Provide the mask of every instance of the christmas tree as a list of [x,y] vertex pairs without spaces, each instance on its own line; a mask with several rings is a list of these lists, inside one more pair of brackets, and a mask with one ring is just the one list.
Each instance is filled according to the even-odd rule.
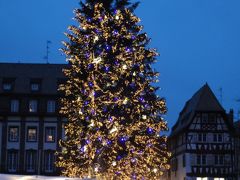
[[168,162],[169,154],[166,145],[166,137],[161,134],[161,132],[167,130],[167,124],[161,116],[166,113],[165,100],[155,94],[159,87],[154,87],[153,83],[157,81],[159,73],[154,70],[150,65],[156,61],[157,51],[147,47],[150,39],[147,37],[146,33],[142,32],[143,27],[139,25],[140,19],[132,13],[139,3],[130,3],[129,0],[104,0],[100,1],[92,0],[87,0],[85,3],[81,1],[79,9],[75,10],[75,19],[79,26],[69,26],[69,32],[65,34],[69,38],[69,42],[64,42],[65,47],[63,50],[66,55],[69,66],[64,72],[67,79],[66,83],[60,86],[60,90],[65,91],[65,96],[62,100],[63,105],[61,111],[68,119],[65,129],[65,138],[59,142],[63,150],[58,153],[58,159],[57,166],[61,167],[63,175],[70,177],[99,177],[109,179],[159,179],[165,169],[169,168]]

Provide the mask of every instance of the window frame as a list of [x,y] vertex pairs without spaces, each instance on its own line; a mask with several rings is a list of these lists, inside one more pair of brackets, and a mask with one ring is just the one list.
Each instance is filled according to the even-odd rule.
[[45,150],[44,153],[44,170],[45,172],[50,173],[54,172],[55,168],[55,159],[56,161],[55,154],[53,153],[56,153],[52,150]]
[[[19,142],[19,126],[14,125],[10,125],[9,127],[8,125],[8,142]],[[17,130],[17,136],[16,140],[12,139],[11,132],[10,128],[11,130],[12,128],[16,128]]]
[[[37,113],[38,111],[38,100],[34,99],[30,99],[32,100],[29,100],[28,107],[28,112],[31,113]],[[35,102],[36,103],[35,106],[34,105],[33,103],[33,107],[34,107],[35,107],[36,105],[36,109],[35,111],[34,108],[33,108],[31,108],[31,102]],[[34,110],[30,110],[32,109]]]
[[56,111],[56,100],[50,100],[52,99],[48,100],[47,101],[47,113],[55,113]]
[[[18,171],[19,163],[19,155],[18,150],[12,149],[11,149],[7,151],[7,171],[10,172],[16,172]],[[14,167],[16,168],[13,168]]]
[[18,113],[20,109],[20,101],[17,99],[11,99],[10,102],[10,112],[13,113]]
[[[37,151],[32,149],[28,150],[26,150],[25,162],[26,172],[36,172],[37,166]],[[29,158],[30,156],[30,160]]]
[[[27,137],[26,138],[27,142],[37,142],[38,138],[37,126],[27,126],[27,131],[26,135]],[[30,129],[34,129],[36,131],[35,140],[33,140],[29,139],[29,131]]]
[[[56,127],[54,126],[46,126],[45,129],[45,143],[55,143],[56,139]],[[51,141],[48,140],[48,136],[51,136],[52,134],[53,138],[52,136],[53,140]],[[50,134],[47,133],[50,132],[54,132]]]
[[[14,87],[15,78],[4,78],[2,81],[2,90],[5,92],[9,92],[13,91]],[[9,85],[10,88],[6,88],[5,84],[6,85]]]

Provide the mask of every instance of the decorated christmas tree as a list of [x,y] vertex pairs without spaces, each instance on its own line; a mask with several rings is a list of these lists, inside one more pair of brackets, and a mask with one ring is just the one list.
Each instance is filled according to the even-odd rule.
[[64,72],[67,79],[66,83],[60,86],[60,90],[65,91],[65,98],[62,99],[62,107],[61,112],[67,117],[68,121],[65,127],[65,138],[59,142],[63,150],[58,153],[58,160],[57,165],[62,168],[63,175],[70,177],[99,177],[107,179],[158,179],[162,175],[163,171],[169,168],[168,162],[169,154],[166,145],[166,137],[161,134],[161,132],[167,130],[167,124],[162,117],[166,112],[165,100],[157,95],[158,87],[153,86],[153,83],[157,81],[159,73],[154,70],[150,65],[156,61],[157,54],[156,50],[148,48],[149,39],[146,34],[142,31],[143,27],[139,25],[140,19],[132,13],[139,3],[130,3],[129,0],[104,0],[100,1],[92,0],[88,0],[80,3],[80,8],[75,10],[75,19],[78,25],[69,27],[69,32],[65,34],[69,38],[69,42],[64,42],[65,47],[63,50],[66,55],[69,66]]

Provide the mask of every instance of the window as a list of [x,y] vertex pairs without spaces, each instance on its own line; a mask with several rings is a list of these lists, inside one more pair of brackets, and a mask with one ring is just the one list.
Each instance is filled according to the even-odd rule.
[[17,100],[11,100],[11,112],[19,112],[19,101]]
[[31,83],[31,91],[39,91],[40,89],[40,84],[38,83]]
[[3,90],[8,91],[12,90],[12,84],[10,83],[4,83],[3,86]]
[[186,160],[185,153],[182,157],[183,167],[187,166],[186,165]]
[[208,123],[208,114],[202,114],[202,123]]
[[222,134],[218,134],[218,142],[222,142],[223,141]]
[[206,155],[197,155],[197,164],[200,165],[205,165],[206,163]]
[[205,165],[206,163],[206,155],[202,155],[202,165]]
[[35,127],[28,127],[27,130],[27,141],[32,142],[36,142],[37,140],[37,128]]
[[215,155],[215,165],[223,165],[224,163],[224,155]]
[[30,89],[32,92],[36,92],[40,91],[41,85],[41,79],[31,79],[30,84]]
[[216,142],[217,142],[217,134],[214,134],[213,137],[213,141]]
[[5,78],[7,79],[3,79],[2,87],[4,91],[9,91],[13,90],[13,86],[14,84],[15,78]]
[[45,172],[53,172],[54,168],[54,163],[55,159],[54,155],[54,151],[45,151],[44,164],[44,168]]
[[7,166],[8,172],[15,172],[17,171],[18,163],[18,154],[16,150],[9,150],[7,154]]
[[216,118],[215,114],[210,114],[209,117],[209,123],[216,123]]
[[213,141],[216,142],[223,142],[223,138],[222,134],[214,134],[213,137]]
[[45,142],[55,142],[55,127],[46,127],[45,130]]
[[29,103],[29,112],[37,112],[37,100],[30,100]]
[[10,126],[9,128],[8,137],[8,141],[11,142],[18,142],[19,138],[19,128],[16,126]]
[[198,136],[198,141],[201,142],[206,142],[206,133],[199,133]]
[[214,180],[225,180],[225,178],[214,178]]
[[197,179],[195,180],[208,180],[208,178],[206,177],[197,177]]
[[36,166],[37,162],[36,164],[37,158],[37,154],[35,150],[27,150],[26,153],[26,171],[29,172],[35,172],[36,170]]
[[55,105],[56,107],[55,103],[56,104],[54,100],[49,100],[47,103],[47,112],[50,113],[54,113],[55,111]]

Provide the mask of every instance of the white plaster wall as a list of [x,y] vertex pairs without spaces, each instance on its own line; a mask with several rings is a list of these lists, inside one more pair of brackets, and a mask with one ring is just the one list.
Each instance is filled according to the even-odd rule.
[[[186,167],[183,167],[183,154],[177,156],[178,162],[178,167],[176,172],[176,176],[175,173],[174,171],[171,171],[171,180],[183,180],[184,178],[185,176],[186,178]],[[187,166],[187,161],[186,164]]]

